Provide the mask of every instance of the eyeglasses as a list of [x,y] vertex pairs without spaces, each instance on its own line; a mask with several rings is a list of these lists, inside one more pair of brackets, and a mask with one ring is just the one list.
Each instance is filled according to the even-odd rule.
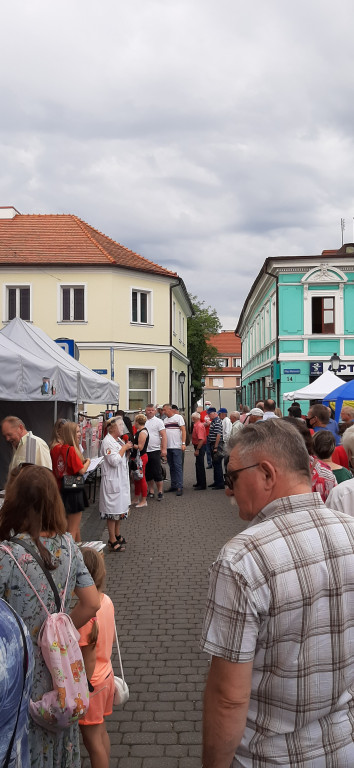
[[237,482],[239,473],[243,471],[248,469],[253,468],[259,465],[259,463],[255,463],[257,464],[250,465],[224,474],[224,482],[227,488],[231,489],[232,490],[235,483]]

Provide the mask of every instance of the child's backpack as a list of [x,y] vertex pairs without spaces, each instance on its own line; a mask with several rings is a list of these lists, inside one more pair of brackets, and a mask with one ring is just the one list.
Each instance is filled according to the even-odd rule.
[[49,571],[41,559],[32,547],[21,539],[11,539],[29,552],[38,563],[44,572],[54,593],[58,613],[50,614],[38,593],[12,553],[10,549],[1,543],[0,548],[5,550],[14,561],[40,602],[47,616],[41,627],[38,635],[37,642],[53,681],[53,690],[46,692],[39,701],[30,700],[30,713],[34,721],[42,727],[52,731],[65,729],[83,717],[89,707],[89,697],[88,684],[81,650],[78,641],[80,636],[71,619],[64,611],[64,606],[72,559],[70,540],[65,536],[69,550],[69,563],[68,574],[61,603],[58,591]]

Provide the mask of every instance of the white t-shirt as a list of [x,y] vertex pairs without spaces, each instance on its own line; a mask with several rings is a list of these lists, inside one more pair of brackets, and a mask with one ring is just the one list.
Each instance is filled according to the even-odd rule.
[[149,435],[149,441],[147,449],[147,453],[158,450],[160,450],[161,442],[161,431],[165,429],[165,425],[162,419],[155,416],[151,417],[153,418],[147,420],[145,426],[148,431]]
[[164,424],[164,428],[166,429],[167,439],[167,448],[177,448],[181,449],[182,445],[182,435],[180,427],[185,426],[185,422],[183,418],[180,414],[175,414],[170,417],[165,419]]

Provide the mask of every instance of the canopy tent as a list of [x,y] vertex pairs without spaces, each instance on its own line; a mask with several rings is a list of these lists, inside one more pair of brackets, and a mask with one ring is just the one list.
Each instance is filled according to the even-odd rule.
[[[335,418],[337,422],[340,416],[341,410],[344,402],[350,401],[354,401],[354,380],[347,382],[343,382],[341,386],[337,386],[335,389],[328,393],[324,400],[324,404],[328,406],[329,402],[335,401]],[[338,377],[336,377],[338,384]]]
[[286,393],[283,396],[283,400],[293,401],[294,400],[321,400],[328,395],[329,392],[340,384],[344,384],[344,381],[337,376],[332,371],[327,370],[313,382],[305,387],[295,391]]
[[[69,393],[75,393],[77,384],[75,372],[65,368],[49,358],[45,359],[40,357],[19,346],[5,336],[0,334],[0,400],[13,401],[39,401],[76,399],[65,397]],[[43,381],[48,381],[55,383],[57,395],[53,395],[50,393],[43,395],[42,390]]]
[[[38,389],[38,397],[18,397],[12,398],[1,396],[5,399],[12,399],[21,400],[28,399],[68,401],[82,403],[118,404],[119,398],[119,385],[93,372],[70,356],[43,331],[39,328],[16,317],[0,331],[0,340],[4,337],[14,343],[18,351],[25,351],[43,362],[47,372],[42,376],[50,379],[49,393],[44,395],[40,392],[41,380]],[[11,391],[13,379],[6,375],[8,391]],[[55,376],[50,376],[49,370],[56,371]]]

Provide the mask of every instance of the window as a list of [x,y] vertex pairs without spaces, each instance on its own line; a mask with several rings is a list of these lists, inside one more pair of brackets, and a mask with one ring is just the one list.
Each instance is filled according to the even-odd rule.
[[317,334],[331,334],[335,333],[335,297],[312,297],[312,333]]
[[61,309],[60,318],[61,322],[81,322],[85,321],[85,286],[61,286]]
[[17,317],[27,321],[31,321],[31,290],[29,286],[6,286],[6,310],[5,321],[9,321]]
[[224,379],[222,378],[213,378],[212,382],[212,386],[215,387],[222,388],[224,384]]
[[172,403],[179,405],[179,388],[178,375],[178,371],[172,370]]
[[131,315],[133,323],[147,324],[151,324],[151,292],[145,291],[136,290],[132,290],[132,313]]
[[219,366],[224,368],[229,366],[228,365],[229,363],[228,358],[218,358],[218,364]]
[[182,342],[182,314],[180,310],[179,313],[179,342]]
[[184,346],[185,344],[185,318],[186,317],[182,316],[182,342]]
[[241,365],[241,358],[232,358],[232,367],[240,367]]
[[152,387],[153,379],[153,371],[146,369],[129,369],[129,410],[135,411],[141,409],[145,409],[148,403],[154,402]]
[[176,335],[176,303],[177,302],[173,301],[172,310],[172,326],[173,334]]

